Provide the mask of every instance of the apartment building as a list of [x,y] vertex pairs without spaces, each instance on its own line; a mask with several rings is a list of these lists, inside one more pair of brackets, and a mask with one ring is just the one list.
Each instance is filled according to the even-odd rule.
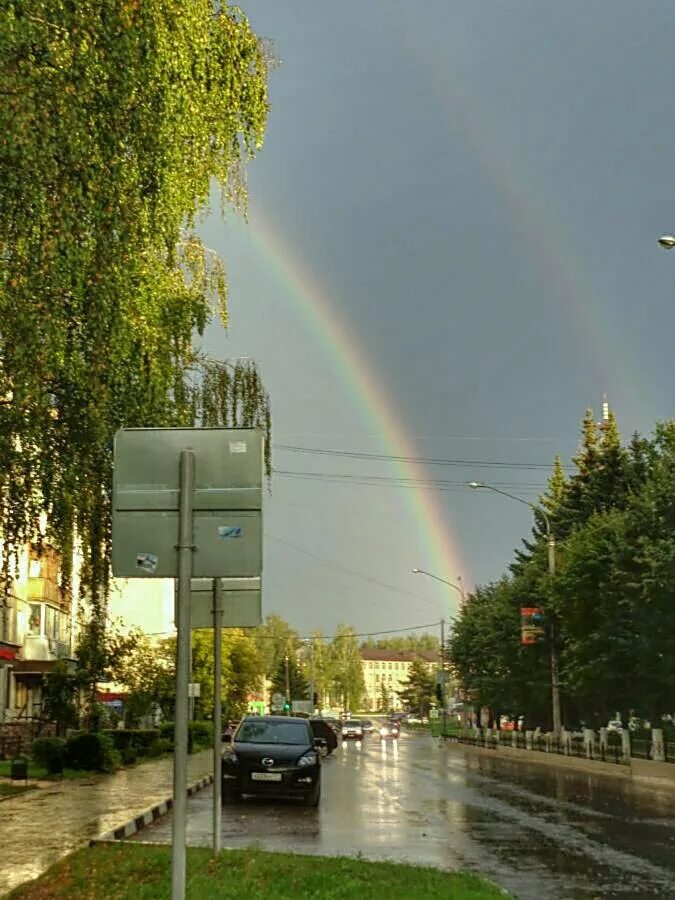
[[431,673],[439,668],[439,654],[430,651],[417,653],[384,649],[369,649],[363,648],[361,652],[365,689],[364,706],[370,710],[380,709],[383,693],[386,692],[390,708],[400,708],[400,693],[405,687],[411,665],[415,659],[422,659]]
[[53,670],[56,661],[60,659],[72,659],[75,639],[76,615],[77,575],[72,591],[64,591],[59,584],[60,558],[56,550],[49,545],[44,545],[40,553],[35,545],[29,545],[20,555],[10,588],[0,601],[0,723],[19,720],[32,720],[40,716],[42,676]]

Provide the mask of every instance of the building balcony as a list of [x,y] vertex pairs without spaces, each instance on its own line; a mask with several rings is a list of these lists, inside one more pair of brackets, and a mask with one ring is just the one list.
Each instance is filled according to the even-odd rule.
[[27,584],[27,593],[26,598],[28,602],[46,602],[67,609],[69,605],[68,601],[60,587],[55,580],[41,577],[29,577]]

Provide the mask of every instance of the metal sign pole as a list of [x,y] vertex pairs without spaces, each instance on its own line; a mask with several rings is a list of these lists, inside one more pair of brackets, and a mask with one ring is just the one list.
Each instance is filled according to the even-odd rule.
[[172,846],[172,900],[184,900],[186,880],[186,839],[188,736],[188,691],[190,640],[190,603],[193,544],[193,514],[195,463],[194,451],[183,449],[180,454],[180,480],[178,553],[178,588],[176,610],[177,641],[173,787]]
[[221,634],[223,613],[222,592],[221,578],[214,578],[213,583],[213,615],[214,637],[214,711],[213,718],[214,740],[214,760],[213,764],[214,774],[213,807],[213,850],[216,855],[221,850],[222,794],[221,769],[222,760],[221,753],[222,719],[221,688]]

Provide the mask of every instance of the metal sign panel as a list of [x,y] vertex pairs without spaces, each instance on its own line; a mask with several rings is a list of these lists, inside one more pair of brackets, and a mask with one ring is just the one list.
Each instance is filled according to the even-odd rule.
[[179,518],[179,461],[182,450],[193,450],[195,456],[193,565],[192,574],[196,577],[252,577],[260,575],[262,564],[262,527],[261,522],[263,459],[263,435],[258,429],[126,429],[116,432],[114,453],[112,569],[115,576],[143,578],[176,577]]
[[261,431],[254,429],[205,428],[161,429],[123,429],[116,432],[114,444],[114,477],[113,481],[114,509],[119,510],[178,510],[179,488],[179,458],[182,450],[191,449],[195,452],[196,464],[193,506],[195,510],[258,510],[262,509],[263,436]]
[[[262,521],[260,511],[219,512],[213,511],[194,511],[194,530],[193,575],[198,578],[229,577],[259,577],[262,567]],[[177,576],[177,557],[178,513],[154,511],[118,511],[114,519],[112,559],[114,575],[118,576],[140,578],[167,578]]]
[[[235,578],[229,579],[221,579],[222,590],[221,594],[223,611],[222,628],[250,628],[259,626],[262,622],[261,587],[259,578],[239,579]],[[190,601],[191,629],[213,628],[213,583],[211,579],[193,579]]]

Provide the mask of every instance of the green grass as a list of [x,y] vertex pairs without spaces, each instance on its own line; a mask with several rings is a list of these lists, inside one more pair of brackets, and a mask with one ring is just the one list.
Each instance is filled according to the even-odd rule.
[[[265,852],[255,848],[223,851],[215,860],[208,849],[189,848],[187,863],[187,900],[211,900],[217,898],[230,898],[262,900],[352,900],[385,897],[389,900],[435,900],[489,900],[506,896],[503,891],[472,874],[446,872],[435,869],[341,857],[317,857]],[[136,844],[107,844],[75,852],[52,867],[38,879],[16,889],[7,896],[7,900],[125,900],[161,900],[170,898],[171,866],[171,847]]]
[[14,795],[23,793],[32,788],[23,784],[6,783],[0,782],[0,801]]
[[[87,778],[100,773],[84,770],[64,769],[63,775],[49,775],[44,767],[30,760],[28,766],[28,778],[33,780],[37,779],[44,780],[58,780],[62,778],[69,780]],[[5,777],[9,778],[11,773],[11,761],[4,760],[0,762],[0,777]]]

